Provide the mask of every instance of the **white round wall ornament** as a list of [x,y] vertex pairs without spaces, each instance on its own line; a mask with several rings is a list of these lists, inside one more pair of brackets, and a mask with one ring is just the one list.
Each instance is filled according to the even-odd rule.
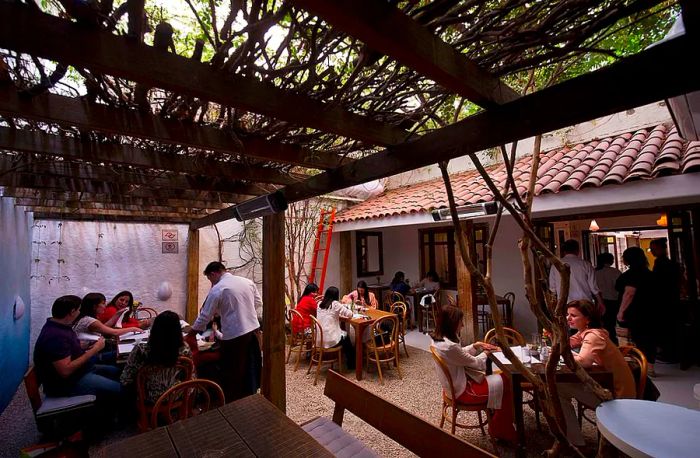
[[172,295],[172,288],[170,283],[166,281],[163,281],[160,285],[157,291],[157,298],[162,301],[165,301],[169,299]]
[[23,299],[18,295],[16,295],[13,310],[13,314],[14,320],[19,320],[24,315],[25,309],[25,305]]

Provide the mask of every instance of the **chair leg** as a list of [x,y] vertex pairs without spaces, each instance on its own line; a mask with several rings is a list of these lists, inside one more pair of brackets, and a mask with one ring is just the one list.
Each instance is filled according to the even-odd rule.
[[446,410],[447,405],[443,399],[443,405],[441,411],[441,417],[439,425],[441,429],[443,428],[445,420]]
[[285,364],[288,364],[289,362],[290,357],[292,352],[293,346],[293,342],[294,341],[290,342],[289,351],[288,351],[286,359]]
[[308,369],[307,370],[307,375],[311,373],[310,372],[313,366],[314,360],[314,358],[316,354],[316,348],[314,347],[312,347],[311,354],[311,356]]
[[375,352],[375,357],[378,370],[378,374],[381,386],[382,384],[383,386],[383,380],[381,366],[381,362],[380,364],[378,353],[376,349],[375,348],[374,354]]
[[313,385],[315,386],[317,385],[317,381],[319,376],[322,364],[323,358],[323,350],[319,350],[317,354],[318,356],[318,360],[316,372]]
[[404,352],[405,352],[407,359],[409,356],[409,352],[408,354],[405,338],[405,334],[404,336],[403,342]]
[[400,360],[399,355],[400,351],[398,343],[397,342],[395,349],[395,353],[394,357],[398,374],[400,379],[402,379],[402,375],[400,365]]
[[481,416],[482,411],[480,410],[477,411],[477,412],[479,424],[479,427],[482,433],[483,434],[485,435],[486,434],[484,428],[484,423],[482,419],[482,414]]
[[302,343],[301,342],[299,349],[296,361],[294,368],[294,373],[297,370],[300,363],[301,357],[303,353],[304,348],[304,344]]
[[456,430],[456,426],[458,411],[453,405],[452,410],[452,415],[451,434],[453,434],[454,435]]

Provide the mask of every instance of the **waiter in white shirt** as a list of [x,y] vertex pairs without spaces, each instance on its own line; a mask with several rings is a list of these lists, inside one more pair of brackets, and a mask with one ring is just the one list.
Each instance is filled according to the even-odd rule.
[[[580,258],[580,251],[579,244],[576,240],[570,239],[564,242],[562,246],[562,251],[564,255],[561,259],[564,263],[568,264],[570,268],[570,282],[567,303],[578,300],[595,301],[602,317],[605,307],[601,293],[596,281],[594,268],[590,263]],[[561,278],[559,272],[556,268],[552,267],[550,271],[549,280],[549,289],[557,293],[557,297],[561,297]]]
[[248,279],[228,273],[225,266],[220,262],[210,262],[205,269],[203,274],[211,281],[212,287],[192,328],[191,333],[202,332],[217,312],[220,317],[223,336],[220,346],[223,390],[228,403],[254,393],[250,382],[252,366],[251,361],[251,353],[259,349],[255,333],[259,326],[256,309],[262,305],[262,300],[256,285]]

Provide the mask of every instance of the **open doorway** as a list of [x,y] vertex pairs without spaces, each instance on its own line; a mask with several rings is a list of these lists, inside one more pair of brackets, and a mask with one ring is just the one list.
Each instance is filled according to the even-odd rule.
[[622,260],[622,254],[628,247],[639,247],[643,249],[649,262],[649,266],[653,269],[654,259],[650,252],[649,246],[652,240],[660,238],[668,238],[668,230],[656,228],[634,228],[632,229],[620,229],[594,232],[586,231],[584,234],[584,248],[587,258],[595,265],[598,254],[605,253],[610,253],[614,256],[615,262],[613,266],[622,271],[627,270]]

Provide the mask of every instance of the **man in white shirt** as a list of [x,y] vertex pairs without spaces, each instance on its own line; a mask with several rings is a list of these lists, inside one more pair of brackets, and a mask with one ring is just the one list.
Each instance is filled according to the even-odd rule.
[[[577,300],[595,301],[600,310],[601,317],[605,310],[605,307],[601,293],[596,281],[594,269],[590,263],[580,258],[580,251],[579,244],[576,240],[570,239],[564,242],[562,246],[562,251],[564,255],[561,260],[570,266],[570,282],[567,303]],[[557,294],[557,298],[561,296],[561,278],[557,269],[552,267],[550,271],[549,280],[549,288]]]
[[250,380],[252,376],[250,372],[252,368],[251,356],[260,351],[255,332],[260,328],[256,309],[262,305],[262,300],[256,285],[248,279],[228,273],[221,262],[210,262],[203,273],[211,281],[212,287],[192,328],[191,333],[204,331],[216,312],[221,318],[221,329],[223,336],[220,345],[223,390],[228,403],[254,393]]

